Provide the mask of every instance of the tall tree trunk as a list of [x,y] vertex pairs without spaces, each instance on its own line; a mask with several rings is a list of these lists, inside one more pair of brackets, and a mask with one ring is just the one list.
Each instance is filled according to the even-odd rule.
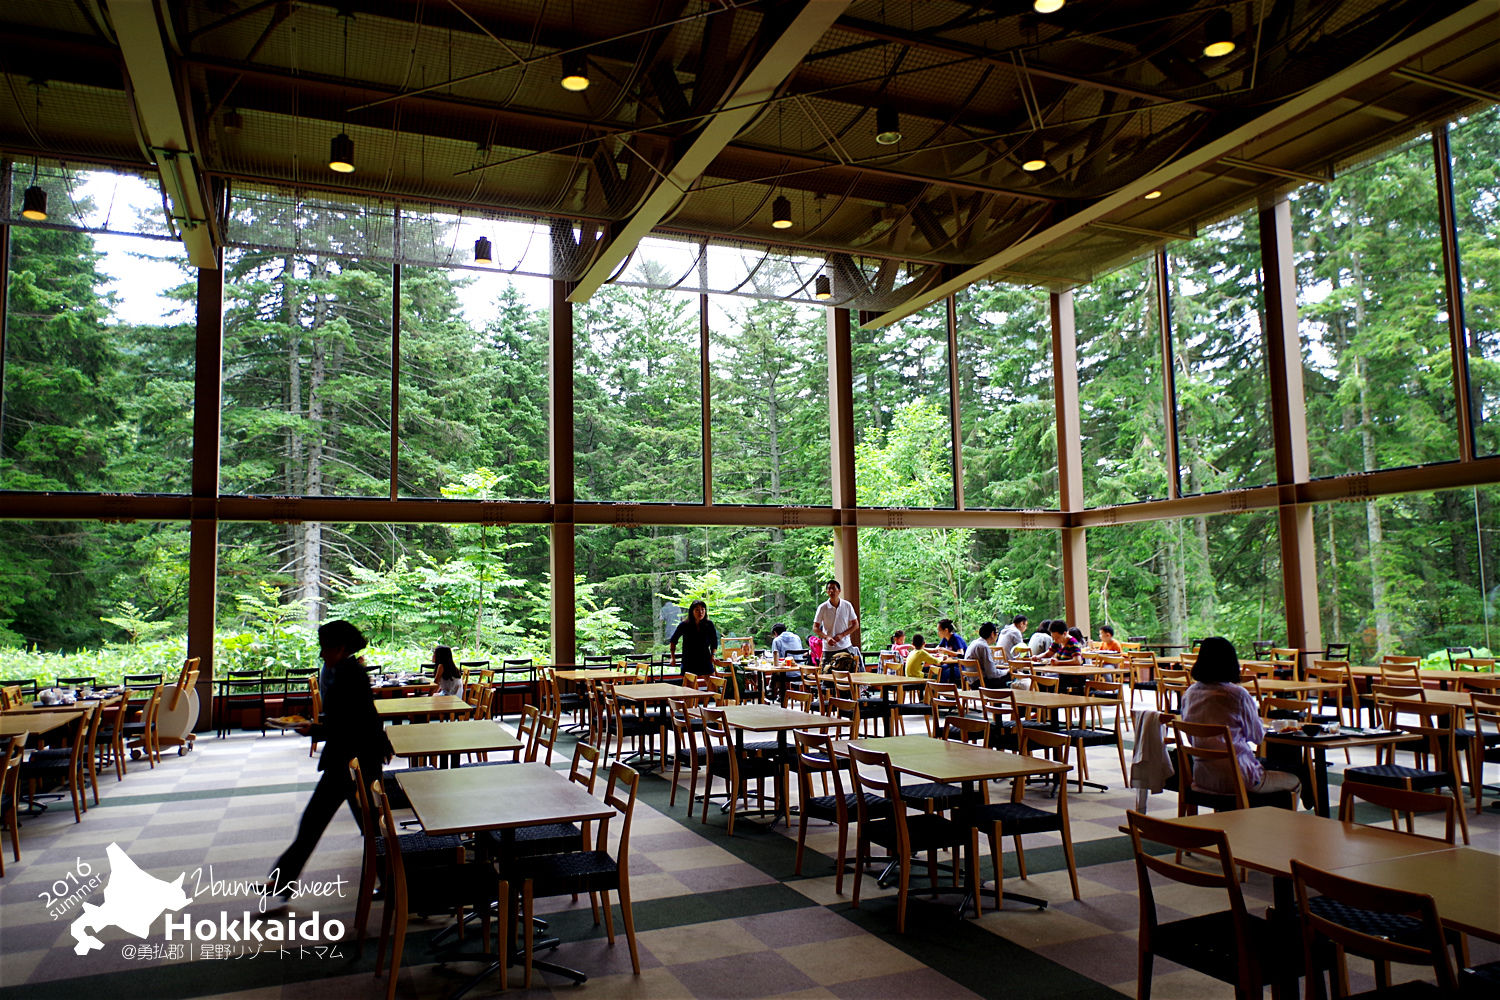
[[1339,583],[1339,567],[1336,541],[1335,522],[1331,508],[1327,508],[1326,515],[1328,530],[1328,544],[1332,634],[1335,641],[1343,641],[1343,632]]
[[[1377,656],[1394,648],[1392,623],[1387,594],[1387,583],[1384,570],[1383,529],[1376,500],[1368,500],[1365,505],[1372,601],[1376,630]],[[1359,429],[1362,452],[1362,466],[1365,472],[1374,471],[1378,466],[1373,429],[1373,418],[1369,394],[1367,361],[1362,353],[1355,353],[1355,371],[1358,387],[1360,420]],[[1366,329],[1366,313],[1364,304],[1365,282],[1360,255],[1355,251],[1351,256],[1351,274],[1354,291],[1353,299],[1356,332],[1363,333]]]

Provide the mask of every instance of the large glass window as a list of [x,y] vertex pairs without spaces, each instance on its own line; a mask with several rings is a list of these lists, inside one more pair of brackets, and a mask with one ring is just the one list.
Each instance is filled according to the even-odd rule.
[[1168,493],[1167,443],[1164,415],[1164,384],[1155,261],[1152,257],[1099,278],[1075,292],[1083,487],[1087,506],[1101,506],[1165,497]]
[[1326,184],[1306,186],[1293,196],[1293,223],[1298,265],[1297,301],[1303,347],[1310,466],[1314,476],[1325,476],[1456,459],[1450,337],[1444,303],[1442,254],[1431,140],[1425,135]]
[[[225,493],[324,496],[389,496],[390,470],[392,270],[389,264],[333,255],[277,250],[235,250],[225,253],[225,309],[221,491]],[[337,212],[306,205],[308,224],[326,229],[338,223]]]
[[721,636],[754,636],[757,648],[769,646],[771,626],[781,621],[805,640],[816,607],[824,598],[818,583],[827,578],[831,564],[831,533],[827,528],[641,527],[595,526],[576,529],[577,646],[580,654],[604,654],[627,650],[650,656],[662,653],[685,608],[694,599],[704,599]]
[[[171,493],[187,491],[191,461],[194,319],[188,274],[179,244],[119,232],[158,232],[160,196],[139,176],[56,168],[38,181],[49,190],[50,221],[97,231],[10,225],[4,379],[0,423],[0,489]],[[12,177],[14,191],[30,182],[29,166]]]
[[[696,295],[647,288],[608,284],[574,312],[575,331],[574,432],[576,489],[578,500],[632,502],[702,502],[702,435],[699,301]],[[657,263],[645,260],[645,281]]]
[[829,431],[826,309],[712,295],[709,299],[713,491],[715,503],[827,505],[830,501]]
[[1442,657],[1445,646],[1500,649],[1500,487],[1486,487],[1385,497],[1364,502],[1325,505],[1314,509],[1323,636],[1326,641],[1351,642],[1354,658],[1368,660],[1385,653]]
[[1464,317],[1468,330],[1472,413],[1478,455],[1500,455],[1500,168],[1500,106],[1451,126],[1450,142],[1461,273],[1464,296]]
[[185,656],[188,526],[183,523],[28,522],[0,520],[0,540],[7,557],[0,561],[0,679],[35,678],[46,687],[58,676],[96,676],[102,681],[117,681],[122,673],[171,669]]
[[401,496],[495,499],[546,499],[549,493],[548,462],[548,283],[543,280],[466,270],[407,267],[402,270],[401,380],[398,485]]
[[1285,610],[1275,512],[1260,511],[1243,514],[1188,518],[1092,528],[1087,533],[1091,618],[1095,632],[1102,623],[1114,626],[1117,637],[1140,636],[1181,644],[1206,635],[1223,634],[1245,652],[1255,640],[1285,641]]
[[1047,295],[1040,291],[997,282],[979,282],[956,294],[959,401],[965,505],[970,508],[1054,508],[1058,506],[1057,452],[1050,325]]
[[946,303],[939,302],[902,321],[873,331],[856,327],[851,334],[854,422],[856,429],[856,476],[858,504],[873,507],[949,507],[953,505],[953,475],[946,316]]
[[1261,321],[1262,302],[1258,219],[1248,212],[1205,230],[1198,238],[1168,246],[1169,305],[1172,324],[1181,488],[1186,495],[1263,485],[1274,481],[1269,399]]

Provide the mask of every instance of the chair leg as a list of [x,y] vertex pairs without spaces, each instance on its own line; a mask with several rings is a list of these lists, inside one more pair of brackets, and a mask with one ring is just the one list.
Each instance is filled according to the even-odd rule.
[[856,845],[856,854],[854,880],[852,896],[852,908],[859,908],[861,884],[868,851],[868,845],[862,836],[857,838]]
[[499,987],[502,991],[506,989],[509,969],[510,939],[510,910],[509,887],[507,880],[499,880],[497,887],[497,924],[496,933],[497,959],[500,964]]
[[1024,849],[1020,835],[1015,835],[1013,839],[1018,860],[1018,872],[1020,879],[1026,880],[1028,876],[1024,856]]
[[397,919],[393,931],[392,942],[392,958],[386,994],[388,1000],[394,1000],[397,988],[400,967],[404,949],[404,942],[408,920],[404,904],[396,913]]
[[608,943],[613,946],[615,942],[615,937],[612,905],[610,901],[608,890],[601,890],[600,895]]
[[527,989],[531,988],[534,946],[533,893],[534,886],[532,879],[527,879],[523,882],[522,895],[522,920],[524,940],[524,953],[523,986]]
[[618,890],[624,927],[632,962],[634,975],[640,975],[640,965],[633,921],[633,910],[629,894],[628,879],[622,878]]
[[847,824],[841,824],[838,830],[838,844],[836,862],[835,886],[837,895],[843,895],[844,872],[847,862],[847,842],[848,828]]
[[1138,966],[1137,1000],[1150,1000],[1153,963],[1154,955],[1143,948],[1139,951]]
[[1470,845],[1470,835],[1466,817],[1467,811],[1463,797],[1462,788],[1455,774],[1451,785],[1451,789],[1457,809],[1456,809],[1464,843],[1466,845]]
[[906,911],[908,900],[911,869],[911,857],[900,858],[900,870],[898,895],[897,930],[898,934],[904,933],[905,925]]
[[808,815],[804,809],[799,816],[797,845],[794,862],[794,875],[801,875],[805,848],[805,841],[807,830]]

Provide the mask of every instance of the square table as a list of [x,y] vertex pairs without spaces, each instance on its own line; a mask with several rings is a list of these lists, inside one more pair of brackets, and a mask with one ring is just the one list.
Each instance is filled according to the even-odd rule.
[[[889,754],[892,765],[897,771],[930,781],[960,784],[962,789],[962,810],[968,811],[981,804],[976,783],[992,779],[1024,779],[1035,776],[1063,776],[1072,766],[1056,761],[919,735],[843,741],[835,744],[836,751],[844,753],[849,745]],[[976,899],[981,887],[970,882],[963,887],[964,897],[959,906],[961,916],[971,899]],[[1002,894],[1044,909],[1048,904],[1046,900],[1014,893]],[[1062,836],[1070,837],[1066,814],[1064,810]],[[972,874],[972,863],[964,867]]]
[[[716,698],[716,693],[682,685],[662,682],[617,685],[613,690],[618,701],[644,706],[673,699],[682,699],[686,701],[708,701]],[[663,744],[661,766],[665,768],[666,758],[666,746]],[[641,757],[646,751],[638,751],[631,756]],[[656,766],[654,760],[651,766]]]
[[1395,732],[1364,733],[1344,732],[1309,737],[1299,729],[1286,732],[1276,732],[1267,726],[1266,741],[1299,747],[1312,750],[1314,757],[1314,767],[1312,775],[1316,797],[1315,812],[1322,817],[1330,816],[1331,808],[1326,754],[1329,749],[1374,746],[1422,738],[1415,734]]
[[[809,713],[798,710],[760,704],[722,706],[726,725],[734,731],[737,751],[744,753],[744,733],[775,733],[777,740],[776,752],[780,760],[787,760],[787,732],[797,729],[825,729],[842,727],[848,724],[848,720]],[[777,803],[787,804],[786,770],[782,768],[776,775],[776,799],[770,809],[746,810],[744,815],[771,813],[773,826],[778,812]],[[726,803],[722,810],[727,812],[730,806]]]
[[[552,768],[534,762],[511,765],[397,773],[397,778],[426,834],[434,836],[455,835],[486,830],[514,831],[517,827],[602,820],[616,815],[614,808]],[[584,972],[534,960],[533,967],[560,974],[582,984],[588,978]],[[460,991],[459,995],[502,966],[498,958]]]
[[[890,697],[892,691],[914,686],[925,686],[929,678],[925,677],[913,677],[902,674],[890,674],[863,672],[849,673],[849,679],[854,686],[872,688],[879,690],[882,706],[889,706],[893,704]],[[891,711],[887,708],[882,713],[882,724],[887,737],[891,736]]]
[[388,734],[395,755],[403,757],[441,755],[450,767],[455,766],[458,755],[463,753],[498,752],[522,749],[523,742],[491,720],[464,720],[460,721],[428,722],[390,727]]
[[448,715],[471,712],[474,707],[458,696],[450,695],[438,695],[401,698],[377,699],[374,704],[377,714],[383,719],[398,719],[421,715]]
[[24,734],[44,734],[72,723],[83,716],[83,712],[75,709],[70,711],[23,711],[19,710],[0,713],[0,737],[9,736],[20,736]]
[[785,706],[785,697],[789,675],[795,673],[800,673],[804,668],[800,665],[787,665],[761,661],[742,662],[741,666],[747,671],[761,675],[766,680],[770,682],[781,705]]
[[1338,870],[1340,875],[1400,890],[1431,895],[1437,903],[1439,916],[1446,928],[1500,942],[1500,856],[1470,847],[1459,847],[1454,849],[1356,865]]

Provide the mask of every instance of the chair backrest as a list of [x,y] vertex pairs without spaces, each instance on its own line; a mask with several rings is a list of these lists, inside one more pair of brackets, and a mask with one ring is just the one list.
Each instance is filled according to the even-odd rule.
[[959,669],[959,683],[965,690],[976,690],[983,687],[983,678],[981,669],[978,661],[971,659],[961,659],[952,661]]
[[[1338,814],[1340,820],[1347,823],[1355,821],[1355,805],[1359,799],[1390,811],[1392,824],[1396,826],[1396,814],[1406,816],[1408,833],[1456,845],[1456,805],[1454,799],[1449,795],[1371,784],[1347,779],[1342,783]],[[1415,814],[1443,813],[1446,820],[1445,836],[1440,838],[1414,832],[1412,819]]]
[[597,747],[580,740],[575,746],[569,772],[569,780],[581,785],[591,794],[595,791],[598,766],[601,755]]
[[704,705],[699,711],[703,724],[705,748],[711,752],[714,746],[728,748],[732,747],[732,737],[725,712],[722,708]]
[[97,686],[97,678],[92,675],[82,675],[71,677],[65,677],[59,676],[55,678],[55,686],[59,688],[91,688]]
[[1324,651],[1324,655],[1331,660],[1350,660],[1352,644],[1344,642],[1331,642],[1326,644]]
[[1163,671],[1159,677],[1156,694],[1157,710],[1164,713],[1172,711],[1174,705],[1180,706],[1183,697],[1189,689],[1191,683],[1188,679],[1185,672],[1180,676],[1164,676],[1168,672]]
[[1005,723],[1019,724],[1021,712],[1012,689],[982,689],[981,694],[981,704],[985,717],[993,732],[997,727],[1003,729]]
[[524,705],[517,727],[516,734],[522,745],[517,752],[516,759],[530,761],[534,760],[540,721],[540,710],[534,705]]
[[[1250,946],[1249,923],[1227,836],[1224,831],[1197,827],[1151,818],[1133,810],[1126,812],[1137,876],[1141,913],[1141,934],[1155,934],[1159,925],[1151,878],[1153,873],[1171,881],[1193,886],[1221,889],[1226,893],[1242,977],[1246,976],[1254,961]],[[1183,851],[1205,852],[1209,855],[1190,865],[1181,862]],[[1147,850],[1147,842],[1168,848],[1167,853],[1160,854]]]
[[[1317,938],[1326,938],[1343,951],[1376,961],[1428,966],[1432,969],[1443,995],[1458,995],[1458,986],[1435,902],[1431,896],[1369,884],[1318,869],[1293,858],[1291,869],[1301,919],[1305,957],[1318,952]],[[1322,915],[1309,906],[1313,893],[1372,915],[1413,918],[1417,925],[1393,937],[1367,932]]]
[[809,691],[786,690],[785,695],[786,702],[788,707],[811,713],[813,709],[814,695]]
[[[0,794],[9,795],[15,802],[21,760],[24,750],[24,738],[20,736],[0,737]],[[0,826],[4,826],[3,817],[0,817]]]
[[1457,687],[1461,690],[1500,690],[1500,674],[1495,673],[1495,660],[1491,658],[1469,658],[1455,661],[1455,669],[1474,671],[1459,679]]
[[1300,699],[1267,696],[1260,700],[1260,715],[1266,719],[1305,719],[1314,709],[1314,702]]
[[1441,770],[1454,770],[1457,766],[1456,755],[1457,725],[1465,710],[1457,706],[1410,701],[1396,698],[1400,705],[1392,705],[1391,728],[1426,737],[1425,746],[1418,750],[1416,744],[1407,744],[1399,748],[1435,755]]
[[[611,763],[607,787],[604,796],[606,803],[617,810],[621,819],[619,831],[619,845],[616,857],[616,863],[623,879],[627,870],[630,833],[635,805],[638,797],[640,778],[638,771],[616,760]],[[601,821],[595,849],[607,851],[611,818],[606,818]]]
[[1397,667],[1416,666],[1420,663],[1420,657],[1416,656],[1396,654],[1384,654],[1380,661],[1382,666],[1393,666]]
[[1274,647],[1269,650],[1269,658],[1273,660],[1296,662],[1301,654],[1300,648],[1284,647]]
[[1193,723],[1174,718],[1170,724],[1177,737],[1177,747],[1180,796],[1185,799],[1192,784],[1189,776],[1194,774],[1194,766],[1197,761],[1220,764],[1219,770],[1232,781],[1234,791],[1227,793],[1214,793],[1232,796],[1238,808],[1248,808],[1248,796],[1231,741],[1229,727],[1221,724]]
[[889,754],[870,750],[851,744],[848,749],[857,817],[862,830],[867,830],[872,819],[870,796],[886,799],[892,804],[888,813],[882,812],[882,816],[889,815],[894,819],[898,845],[894,855],[901,858],[907,855],[908,834],[905,819],[905,807],[902,801],[900,785]]
[[695,767],[699,759],[697,729],[692,718],[688,714],[688,701],[683,698],[669,698],[668,703],[668,714],[675,738],[677,750],[680,755],[685,749]]
[[1414,662],[1410,664],[1397,664],[1382,662],[1380,666],[1381,683],[1410,683],[1420,686],[1421,682],[1418,664]]
[[545,754],[540,762],[550,766],[559,730],[559,719],[557,715],[539,715],[528,761],[536,761],[540,749],[545,747]]
[[1032,677],[1033,690],[1057,693],[1060,687],[1060,678],[1056,675],[1046,675],[1039,673],[1033,672]]
[[19,685],[0,686],[0,711],[8,711],[22,704],[21,689]]
[[1450,646],[1445,648],[1445,652],[1449,661],[1450,667],[1454,665],[1457,659],[1473,657],[1474,653],[1473,648],[1466,646]]
[[939,734],[943,739],[953,742],[966,743],[987,746],[989,741],[990,724],[987,720],[958,715],[951,715],[943,723]]
[[128,690],[147,690],[151,687],[164,681],[164,672],[160,671],[154,673],[122,674],[121,684]]
[[1251,643],[1252,653],[1257,658],[1264,657],[1271,652],[1275,645],[1274,640],[1256,640]]
[[805,802],[815,796],[812,781],[813,774],[830,774],[833,780],[835,812],[842,826],[848,821],[847,802],[844,791],[843,774],[846,765],[834,751],[832,738],[825,733],[806,730],[793,730],[793,736],[796,749],[800,799]]
[[[1028,727],[1023,724],[1018,728],[1017,752],[1024,755],[1056,761],[1064,765],[1068,765],[1073,742],[1066,734],[1046,729]],[[1065,814],[1067,806],[1067,781],[1065,771],[1058,779],[1055,787],[1059,812]],[[1013,782],[1012,797],[1013,802],[1023,802],[1028,781],[1024,779],[1017,779]]]
[[825,713],[835,718],[848,720],[848,727],[851,734],[857,734],[861,729],[860,707],[859,702],[852,698],[842,698],[834,697],[826,700],[824,708]]

